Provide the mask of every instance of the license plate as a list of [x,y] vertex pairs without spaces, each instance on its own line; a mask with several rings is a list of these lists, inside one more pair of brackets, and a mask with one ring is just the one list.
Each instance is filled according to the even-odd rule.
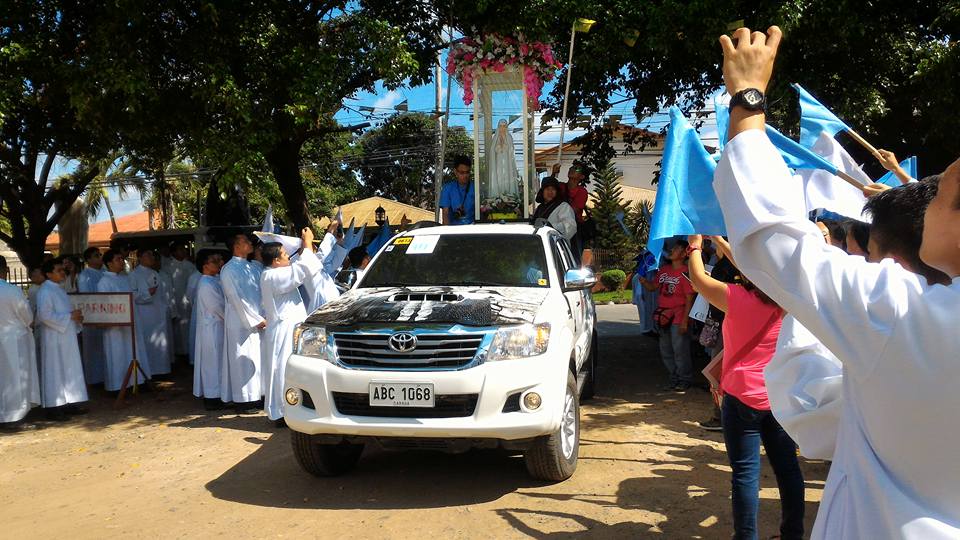
[[435,404],[434,385],[430,383],[401,383],[371,382],[369,386],[369,406],[394,407],[412,407],[433,408]]

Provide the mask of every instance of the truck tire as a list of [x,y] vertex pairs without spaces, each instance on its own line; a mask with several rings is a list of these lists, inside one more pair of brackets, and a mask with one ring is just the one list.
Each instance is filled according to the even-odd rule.
[[337,476],[354,469],[364,449],[364,445],[343,443],[335,444],[320,444],[314,441],[313,436],[291,430],[291,438],[292,448],[297,461],[303,469],[313,475],[321,477]]
[[590,400],[594,398],[597,379],[597,373],[599,346],[596,331],[592,336],[589,357],[586,365],[588,372],[581,395],[581,400]]
[[536,479],[554,482],[560,482],[572,476],[577,467],[579,444],[579,403],[576,379],[572,373],[568,373],[568,377],[564,399],[564,407],[560,424],[556,432],[536,438],[524,454],[525,463],[529,474]]

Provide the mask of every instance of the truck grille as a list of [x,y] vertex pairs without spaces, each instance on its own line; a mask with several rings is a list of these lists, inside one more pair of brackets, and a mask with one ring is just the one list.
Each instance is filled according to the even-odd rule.
[[377,333],[334,333],[333,335],[340,363],[346,367],[358,368],[413,369],[460,369],[472,363],[485,334],[417,334],[417,348],[408,352],[397,352],[388,347],[388,340],[391,334]]
[[468,417],[473,415],[478,399],[478,394],[461,394],[435,395],[435,407],[431,408],[411,407],[394,407],[370,406],[368,393],[352,393],[332,392],[334,403],[340,414],[351,416],[386,417],[395,418],[445,418]]

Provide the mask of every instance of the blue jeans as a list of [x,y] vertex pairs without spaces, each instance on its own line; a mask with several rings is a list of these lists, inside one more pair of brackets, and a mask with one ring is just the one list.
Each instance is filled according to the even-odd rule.
[[690,385],[692,377],[692,368],[690,342],[688,334],[680,334],[679,325],[671,325],[668,329],[660,328],[659,346],[661,358],[669,374],[670,385]]
[[783,540],[802,539],[804,531],[804,483],[797,456],[795,443],[778,423],[770,411],[764,411],[751,408],[730,395],[725,395],[722,404],[722,419],[724,440],[732,470],[732,499],[735,534],[736,539],[758,539],[757,518],[759,505],[760,447],[761,440],[775,474],[781,499],[781,516],[780,535]]

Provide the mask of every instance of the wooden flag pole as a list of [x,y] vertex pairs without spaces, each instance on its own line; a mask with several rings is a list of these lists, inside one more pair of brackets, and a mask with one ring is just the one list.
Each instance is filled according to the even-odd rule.
[[851,137],[868,150],[872,155],[878,159],[881,157],[877,149],[856,132],[851,129],[847,130]]
[[863,191],[862,190],[865,186],[865,185],[848,174],[842,171],[838,170],[835,175],[840,178],[859,190]]

